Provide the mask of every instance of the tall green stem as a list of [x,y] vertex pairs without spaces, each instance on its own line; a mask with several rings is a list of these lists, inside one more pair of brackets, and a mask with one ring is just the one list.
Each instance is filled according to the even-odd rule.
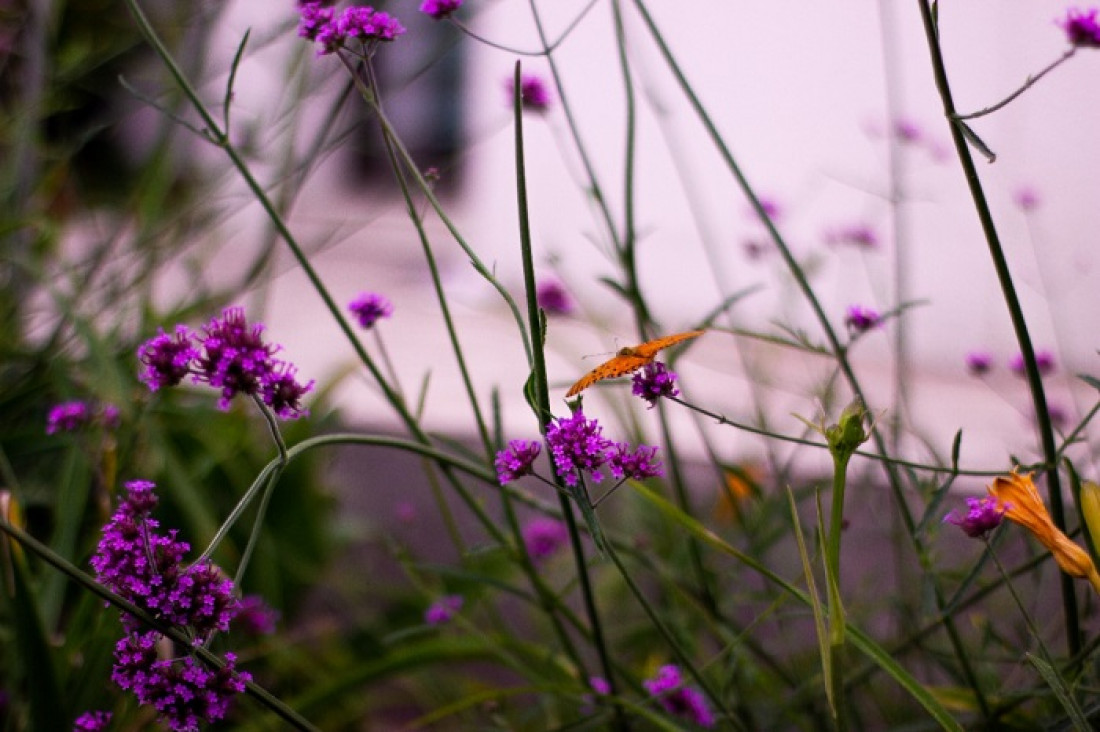
[[[1044,389],[1029,331],[992,215],[963,130],[964,123],[956,118],[956,109],[943,58],[938,26],[928,0],[918,0],[936,83],[952,138],[983,233],[1024,363],[1026,377],[1031,395],[1046,466],[1047,487],[1052,516],[1059,529],[1066,531],[1065,514],[1058,471],[1058,453]],[[1077,610],[1076,593],[1072,577],[1059,572],[1068,646],[1071,657],[1080,650],[1082,641]]]

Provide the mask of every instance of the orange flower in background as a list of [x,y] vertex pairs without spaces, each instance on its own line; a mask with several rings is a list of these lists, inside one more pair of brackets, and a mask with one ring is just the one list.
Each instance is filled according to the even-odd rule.
[[724,467],[722,471],[724,484],[719,487],[714,512],[715,519],[723,523],[740,523],[743,519],[743,512],[746,506],[759,495],[761,483],[765,476],[765,469],[760,465],[753,462],[731,467]]
[[1096,591],[1100,594],[1100,575],[1089,554],[1056,527],[1031,478],[1031,473],[1021,475],[1013,471],[1010,475],[996,478],[988,491],[1005,509],[1005,517],[1029,530],[1052,554],[1061,569],[1070,576],[1088,579]]

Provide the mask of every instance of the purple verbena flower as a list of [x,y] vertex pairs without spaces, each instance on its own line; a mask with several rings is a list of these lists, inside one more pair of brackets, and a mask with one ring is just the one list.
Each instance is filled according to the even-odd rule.
[[593,691],[600,695],[607,695],[612,691],[609,683],[605,678],[597,676],[593,676],[589,678],[589,684]]
[[987,352],[981,351],[975,351],[966,354],[966,366],[970,374],[975,375],[981,375],[987,373],[992,369],[993,363],[992,355]]
[[74,722],[73,732],[104,732],[112,719],[112,713],[108,711],[96,711],[83,712]]
[[233,621],[232,628],[256,636],[274,634],[280,613],[268,605],[260,595],[250,594],[241,598],[239,611]]
[[648,403],[648,408],[652,408],[661,397],[676,397],[680,392],[675,387],[676,373],[668,370],[663,362],[654,361],[646,365],[639,371],[634,374],[632,380],[632,394],[640,397]]
[[437,20],[444,19],[457,10],[462,6],[462,0],[424,0],[421,4],[419,10],[424,13]]
[[[546,111],[549,107],[551,99],[549,90],[542,78],[533,74],[522,74],[520,81],[520,97],[521,105],[524,110],[541,113]],[[514,80],[510,77],[504,82],[509,102],[511,102],[514,92]]]
[[225,309],[222,316],[214,318],[205,326],[201,337],[202,351],[195,364],[195,381],[207,383],[221,390],[220,408],[228,410],[231,400],[238,394],[252,395],[258,394],[265,380],[272,372],[276,362],[273,357],[280,347],[265,343],[262,336],[265,327],[258,323],[250,325],[246,319],[243,308],[234,307]]
[[116,644],[112,680],[121,688],[132,692],[141,704],[152,706],[157,710],[159,720],[176,732],[198,732],[201,724],[213,722],[225,718],[232,698],[243,691],[251,676],[248,672],[236,671],[236,656],[231,653],[225,654],[225,666],[216,670],[208,668],[189,656],[179,660],[159,658],[157,646],[162,637],[154,631],[128,634]]
[[[758,201],[761,208],[767,216],[772,222],[778,221],[782,217],[783,209],[776,199],[765,196],[759,196]],[[749,214],[755,218],[757,215],[756,209],[750,209]]]
[[144,367],[139,376],[141,381],[152,391],[179,384],[186,375],[192,371],[193,362],[198,358],[199,353],[194,344],[194,334],[187,326],[180,324],[175,327],[174,335],[169,335],[162,329],[158,329],[158,334],[140,346],[137,353],[139,360]]
[[334,10],[330,7],[325,7],[319,2],[307,2],[301,4],[299,8],[300,18],[298,28],[298,36],[313,41],[317,40],[320,32],[333,22]]
[[955,511],[949,512],[942,521],[959,526],[970,538],[983,538],[1000,524],[1008,508],[1008,504],[999,504],[998,499],[991,497],[970,497],[966,499],[969,510],[965,516],[961,516]]
[[80,401],[68,401],[56,405],[50,409],[47,418],[46,433],[51,435],[60,432],[72,432],[77,431],[88,425],[92,419],[92,413],[87,403]]
[[541,449],[541,444],[537,441],[511,440],[507,449],[497,452],[495,463],[499,481],[502,485],[514,481],[523,476],[531,474],[533,470],[532,466]]
[[546,440],[548,447],[558,471],[568,486],[574,486],[578,483],[578,471],[588,471],[596,482],[600,481],[603,476],[598,470],[608,460],[604,450],[613,445],[612,441],[602,436],[602,428],[595,419],[588,421],[580,409],[570,418],[557,418],[547,427]]
[[460,595],[448,595],[440,598],[436,601],[425,611],[424,618],[425,622],[430,625],[440,625],[450,621],[456,613],[460,611],[464,603],[464,598]]
[[878,312],[872,309],[858,305],[851,305],[847,310],[845,319],[845,323],[851,333],[863,333],[877,326],[881,323],[881,317]]
[[1098,9],[1093,8],[1087,11],[1076,9],[1069,9],[1066,18],[1061,24],[1070,43],[1076,47],[1085,47],[1100,48],[1100,24],[1097,20]]
[[365,42],[373,40],[384,41],[392,41],[398,36],[404,34],[406,30],[397,19],[384,12],[376,10],[368,6],[352,6],[345,9],[336,21],[339,36],[343,39],[355,38]]
[[702,694],[695,688],[684,686],[679,667],[670,664],[661,667],[656,677],[642,681],[643,685],[652,696],[656,697],[663,708],[671,714],[686,719],[699,726],[709,728],[715,725],[715,719],[708,707]]
[[363,292],[348,304],[348,308],[357,318],[360,326],[365,329],[371,329],[379,319],[392,317],[393,306],[384,296],[374,293]]
[[623,480],[627,479],[640,480],[647,478],[660,476],[664,475],[661,461],[656,460],[657,447],[641,445],[635,450],[631,451],[626,443],[617,443],[607,453],[607,463],[612,474],[617,479]]
[[301,398],[314,387],[314,379],[303,385],[295,379],[296,367],[291,364],[283,362],[275,362],[270,371],[262,379],[262,399],[275,413],[279,417],[283,419],[292,419],[309,415],[309,410],[303,407],[300,402]]
[[[1055,367],[1055,359],[1053,354],[1047,350],[1039,350],[1035,352],[1035,359],[1037,368],[1040,375],[1044,376],[1052,373]],[[1009,369],[1015,374],[1022,377],[1026,375],[1025,363],[1022,353],[1016,353],[1009,361]]]
[[869,225],[865,223],[853,223],[837,227],[826,232],[825,237],[826,243],[832,246],[847,245],[865,249],[874,249],[878,247],[880,242],[877,232]]
[[571,315],[574,309],[573,304],[567,292],[559,282],[552,280],[544,280],[536,286],[536,301],[539,307],[543,308],[548,314],[557,315]]
[[557,552],[568,541],[569,537],[565,524],[558,520],[547,517],[538,517],[527,523],[522,530],[522,536],[527,553],[533,561],[537,562]]
[[[127,495],[103,529],[103,535],[90,562],[98,581],[151,614],[173,624],[190,628],[200,636],[215,630],[225,631],[240,607],[231,581],[207,561],[184,568],[183,560],[190,548],[188,543],[177,540],[175,529],[163,535],[158,532],[159,523],[149,515],[157,503],[154,484],[147,481],[132,481],[125,484]],[[123,623],[130,631],[139,628],[138,620],[123,614]]]

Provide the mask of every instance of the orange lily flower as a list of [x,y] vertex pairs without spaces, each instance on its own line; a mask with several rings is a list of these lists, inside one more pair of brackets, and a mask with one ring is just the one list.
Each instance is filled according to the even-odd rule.
[[1021,475],[1013,471],[1010,475],[996,478],[988,491],[1005,509],[1005,517],[1029,530],[1052,554],[1061,569],[1070,576],[1087,579],[1096,591],[1100,594],[1100,574],[1088,553],[1056,527],[1031,478],[1031,473]]

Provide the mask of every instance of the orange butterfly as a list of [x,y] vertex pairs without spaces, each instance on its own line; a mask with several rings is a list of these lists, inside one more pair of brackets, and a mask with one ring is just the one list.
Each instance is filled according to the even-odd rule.
[[703,334],[705,330],[694,330],[660,338],[632,347],[625,347],[619,350],[614,357],[595,368],[575,383],[565,395],[571,397],[598,381],[628,374],[652,362],[659,351],[682,341],[694,338]]

